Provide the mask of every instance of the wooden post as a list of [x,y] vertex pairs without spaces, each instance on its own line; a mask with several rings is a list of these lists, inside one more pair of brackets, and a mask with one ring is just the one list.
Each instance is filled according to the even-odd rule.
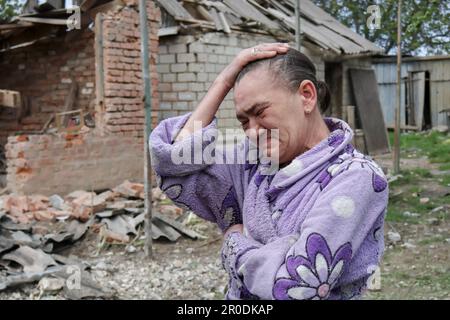
[[400,128],[401,122],[400,118],[401,102],[401,0],[398,1],[397,24],[397,89],[396,96],[397,100],[395,114],[394,144],[393,163],[394,173],[397,174],[400,172]]
[[96,84],[96,105],[100,108],[99,111],[103,113],[104,97],[104,73],[103,56],[104,58],[103,51],[103,40],[102,13],[98,13],[95,17],[95,43],[94,41],[95,52]]
[[414,83],[413,74],[412,72],[408,72],[407,81],[407,86],[408,100],[407,109],[408,115],[408,119],[407,123],[404,123],[407,125],[416,126],[415,111],[416,106],[414,104]]
[[347,122],[352,129],[355,130],[356,128],[355,111],[355,106],[351,106],[351,105],[346,107],[346,111]]
[[296,49],[299,51],[301,51],[301,33],[300,14],[300,0],[294,0],[295,2],[295,17],[296,25],[295,23],[296,29],[295,33]]
[[[360,147],[364,145],[364,144],[365,143],[361,144],[361,140],[360,138],[362,131],[363,130],[357,130],[356,127],[356,121],[355,110],[356,110],[355,106],[347,105],[349,106],[344,106],[342,109],[343,114],[343,118],[347,123],[353,131],[354,135],[352,140],[352,144],[360,150],[365,151]],[[363,139],[362,142],[364,142],[365,141]]]
[[148,30],[147,11],[146,0],[139,0],[140,33],[141,37],[141,58],[144,88],[145,127],[144,138],[144,189],[145,197],[144,201],[145,211],[145,235],[146,239],[144,248],[145,254],[148,258],[152,258],[152,234],[151,229],[152,211],[151,162],[149,151],[149,140],[148,140],[151,130],[151,83],[149,75],[149,66],[148,39],[149,35]]

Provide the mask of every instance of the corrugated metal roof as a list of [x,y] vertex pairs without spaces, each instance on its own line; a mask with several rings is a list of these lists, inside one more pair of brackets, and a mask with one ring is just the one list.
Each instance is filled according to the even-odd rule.
[[[294,34],[295,30],[294,0],[191,0],[178,1],[174,0],[155,0],[163,9],[177,21],[184,23],[188,22],[211,25],[212,21],[202,18],[201,14],[196,13],[200,7],[206,9],[210,14],[217,31],[223,31],[225,26],[243,28],[250,27],[254,28],[256,23],[258,28],[271,33],[281,31],[290,35]],[[370,53],[379,54],[384,50],[342,24],[323,10],[308,0],[301,0],[301,28],[303,37],[307,40],[326,50],[330,50],[336,54],[352,54]],[[217,13],[222,13],[226,21],[219,21]],[[233,16],[239,19],[229,19]]]
[[[22,14],[13,18],[12,22],[0,24],[0,52],[31,45],[39,41],[51,39],[57,33],[69,27],[68,20],[75,11],[72,7],[64,8],[64,2],[52,1],[47,1],[40,3],[36,0],[28,0],[25,6]],[[101,9],[108,10],[110,5],[122,3],[117,0],[83,0],[80,5],[80,20],[81,28],[85,28],[90,23],[94,20],[95,12]]]
[[[173,28],[178,24],[197,26],[203,26],[228,33],[237,30],[251,32],[255,30],[262,31],[278,36],[292,37],[295,31],[294,0],[159,0],[155,0],[171,18],[163,21],[164,27],[173,27],[170,29],[164,28],[166,32],[160,32],[160,36],[177,34],[179,28]],[[345,26],[308,0],[301,0],[301,27],[303,38],[307,41],[316,45],[323,49],[338,55],[367,54],[381,54],[383,50]],[[14,23],[6,25],[0,25],[0,40],[11,40],[22,33],[23,29],[34,28],[47,24],[59,25],[63,28],[67,18],[70,14],[63,8],[53,8],[49,6],[41,7],[33,13],[19,16]],[[117,2],[109,0],[84,0],[80,6],[82,18],[88,16],[91,10]],[[175,25],[167,25],[166,21],[175,21]],[[18,39],[20,45],[27,41]],[[15,40],[7,46],[16,45]]]

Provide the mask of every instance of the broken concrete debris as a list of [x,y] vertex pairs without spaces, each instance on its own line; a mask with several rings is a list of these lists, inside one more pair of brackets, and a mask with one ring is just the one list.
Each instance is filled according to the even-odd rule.
[[37,273],[45,271],[49,266],[55,266],[56,263],[51,256],[45,253],[40,249],[34,249],[27,246],[20,246],[19,248],[9,253],[2,256],[2,259],[8,261],[13,261],[22,266],[25,273]]
[[144,185],[136,183],[131,183],[131,182],[127,180],[112,190],[122,196],[126,197],[143,198],[144,186]]
[[[41,195],[28,195],[8,194],[0,196],[0,290],[26,283],[37,282],[40,295],[62,292],[68,298],[79,299],[88,297],[93,298],[113,297],[112,290],[103,288],[90,277],[89,267],[75,257],[64,257],[63,252],[85,236],[88,232],[97,233],[100,247],[106,244],[115,243],[126,244],[125,250],[129,254],[137,252],[136,240],[142,239],[143,225],[145,221],[144,204],[144,186],[127,180],[111,190],[103,190],[98,193],[92,191],[76,190],[64,196],[55,194],[49,197]],[[184,211],[171,203],[159,188],[153,188],[152,193],[153,208],[152,225],[152,239],[163,238],[173,242],[184,236],[194,239],[205,239],[202,235],[189,229],[181,222],[184,215]],[[67,290],[67,283],[71,275],[66,273],[71,267],[80,270],[80,282],[76,290]]]
[[389,231],[387,234],[388,239],[390,243],[395,244],[401,241],[401,235],[397,232],[393,231]]

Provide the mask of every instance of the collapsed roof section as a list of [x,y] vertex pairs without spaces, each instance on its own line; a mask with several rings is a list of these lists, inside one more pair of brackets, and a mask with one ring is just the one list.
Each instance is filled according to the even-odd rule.
[[[262,31],[275,36],[292,40],[295,33],[295,0],[185,0],[181,1],[173,0],[156,0],[163,10],[162,19],[162,28],[159,36],[172,35],[183,33],[190,29],[197,28],[211,29],[228,33],[236,31],[258,32]],[[301,16],[300,20],[302,37],[307,41],[335,55],[374,54],[382,53],[383,49],[356,33],[339,22],[334,18],[308,0],[301,0]]]
[[113,9],[118,6],[126,4],[121,0],[74,0],[74,6],[66,8],[63,0],[49,0],[41,4],[36,0],[28,0],[23,9],[23,14],[16,17],[9,23],[0,24],[0,52],[22,47],[27,46],[39,41],[50,40],[54,37],[72,30],[74,34],[81,29],[84,29],[94,22],[95,16],[98,12],[105,12]]
[[[295,30],[294,0],[155,0],[162,9],[162,24],[158,35],[165,36],[192,32],[199,29],[213,30],[226,33],[237,32],[261,32],[273,35],[277,37],[292,40]],[[70,26],[72,16],[76,11],[64,7],[64,1],[58,0],[49,0],[39,5],[37,0],[29,0],[25,6],[24,13],[8,24],[0,24],[0,52],[28,45],[41,40],[51,38],[59,33],[77,29]],[[300,16],[302,37],[306,42],[334,55],[377,54],[381,54],[383,50],[345,26],[308,0],[301,0]],[[79,14],[78,27],[85,28],[93,22],[96,14],[110,10],[130,2],[122,0],[79,0]]]

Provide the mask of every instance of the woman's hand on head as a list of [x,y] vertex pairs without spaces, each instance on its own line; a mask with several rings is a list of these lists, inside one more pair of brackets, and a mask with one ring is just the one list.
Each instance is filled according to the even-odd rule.
[[286,43],[264,43],[253,47],[242,50],[227,67],[223,71],[219,76],[220,79],[226,83],[230,90],[234,85],[234,83],[240,71],[249,63],[253,61],[262,59],[271,58],[279,54],[283,54],[287,52],[290,46]]
[[256,60],[262,59],[271,58],[279,54],[283,54],[287,52],[290,46],[286,43],[264,43],[259,45],[249,48],[242,50],[236,57],[233,62],[241,69],[245,67],[249,63]]
[[235,224],[228,228],[224,234],[224,239],[226,239],[229,234],[233,232],[238,232],[243,233],[243,224]]

